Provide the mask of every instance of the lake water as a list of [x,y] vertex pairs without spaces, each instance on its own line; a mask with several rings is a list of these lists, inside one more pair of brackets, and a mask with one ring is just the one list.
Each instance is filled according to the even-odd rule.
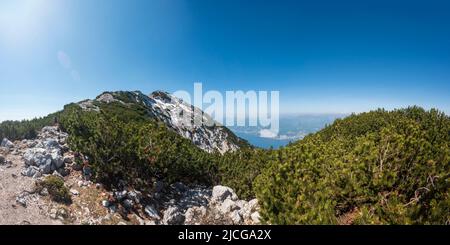
[[290,143],[300,140],[309,134],[314,133],[333,123],[336,119],[345,117],[345,114],[317,114],[311,115],[305,114],[291,115],[280,115],[280,121],[279,136],[275,138],[266,138],[260,136],[260,131],[265,128],[255,126],[257,127],[250,127],[246,126],[242,127],[230,127],[231,130],[238,136],[246,140],[251,144],[255,146],[267,149],[271,147],[277,149]]

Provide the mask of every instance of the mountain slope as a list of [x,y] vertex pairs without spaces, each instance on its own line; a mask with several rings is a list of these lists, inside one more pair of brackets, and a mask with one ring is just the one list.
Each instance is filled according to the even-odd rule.
[[450,168],[450,117],[436,110],[426,111],[417,107],[391,111],[380,110],[354,115],[341,119],[317,133],[311,135],[276,152],[276,158],[270,159],[269,167],[257,178],[257,196],[263,205],[263,216],[266,221],[279,224],[448,224],[450,220]]
[[[78,104],[82,109],[92,111],[99,111],[102,109],[110,108],[114,105],[125,109],[140,111],[142,116],[154,119],[164,123],[169,128],[185,138],[190,139],[195,145],[204,150],[211,153],[216,151],[222,154],[229,152],[233,152],[243,146],[248,146],[248,143],[235,135],[230,130],[216,122],[208,115],[197,108],[165,92],[157,91],[148,96],[138,91],[130,92],[121,91],[117,92],[106,92],[100,95],[94,100],[83,101]],[[201,125],[194,124],[194,117],[199,115],[202,119],[204,123]]]

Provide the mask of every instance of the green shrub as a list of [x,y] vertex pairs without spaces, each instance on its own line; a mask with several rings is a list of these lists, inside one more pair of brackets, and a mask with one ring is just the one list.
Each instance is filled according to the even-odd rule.
[[37,131],[41,130],[45,126],[49,126],[54,124],[58,122],[58,118],[61,112],[57,112],[41,118],[37,118],[32,120],[14,121],[5,121],[0,123],[0,140],[4,138],[8,138],[10,140],[15,141],[13,140],[32,139],[37,136]]
[[267,222],[279,224],[334,224],[339,223],[340,218],[352,214],[354,223],[365,224],[444,224],[450,221],[449,177],[450,157],[450,118],[439,111],[432,110],[427,112],[419,108],[413,107],[407,109],[388,112],[382,110],[356,115],[337,121],[332,125],[317,133],[278,151],[278,159],[270,161],[269,166],[256,180],[256,192],[262,206],[262,215]]
[[37,186],[40,190],[46,187],[48,191],[50,196],[54,201],[67,204],[71,203],[71,197],[69,191],[67,187],[65,187],[64,182],[60,177],[51,175],[46,177],[43,181],[37,183]]
[[254,180],[261,172],[265,167],[270,158],[274,155],[272,150],[255,149],[251,148],[243,148],[238,151],[227,153],[217,158],[217,163],[219,167],[218,171],[219,179],[218,183],[233,188],[241,199],[249,199],[255,197],[254,190]]
[[86,112],[75,108],[62,119],[62,123],[69,133],[69,143],[72,149],[87,156],[92,167],[97,180],[113,186],[117,184],[119,180],[125,180],[130,184],[140,188],[150,187],[153,179],[164,179],[168,182],[182,181],[188,184],[192,183],[199,184],[211,184],[216,182],[217,168],[215,162],[216,156],[203,151],[197,147],[189,140],[182,137],[168,129],[165,125],[149,118],[145,120],[130,120],[112,109],[110,104],[107,111],[95,112]]

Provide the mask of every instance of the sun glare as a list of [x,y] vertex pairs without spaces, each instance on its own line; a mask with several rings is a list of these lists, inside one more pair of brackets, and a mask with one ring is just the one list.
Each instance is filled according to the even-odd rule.
[[1,41],[16,45],[23,43],[33,42],[33,41],[45,26],[48,16],[50,4],[50,1],[40,0],[2,0],[0,3],[0,35]]

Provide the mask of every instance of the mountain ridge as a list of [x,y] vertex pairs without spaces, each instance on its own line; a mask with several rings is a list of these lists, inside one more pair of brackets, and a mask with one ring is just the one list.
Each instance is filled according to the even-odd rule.
[[[153,92],[148,96],[140,91],[116,91],[112,92],[108,91],[102,93],[93,100],[85,100],[77,103],[83,110],[99,112],[103,104],[110,104],[117,103],[124,106],[135,105],[142,106],[147,112],[149,117],[164,123],[167,127],[176,132],[183,137],[191,140],[198,147],[210,153],[217,151],[221,154],[228,152],[233,152],[243,146],[250,146],[247,142],[237,136],[227,128],[215,121],[206,113],[201,110],[166,92],[158,90]],[[202,125],[193,124],[194,118],[199,115],[202,119]]]

